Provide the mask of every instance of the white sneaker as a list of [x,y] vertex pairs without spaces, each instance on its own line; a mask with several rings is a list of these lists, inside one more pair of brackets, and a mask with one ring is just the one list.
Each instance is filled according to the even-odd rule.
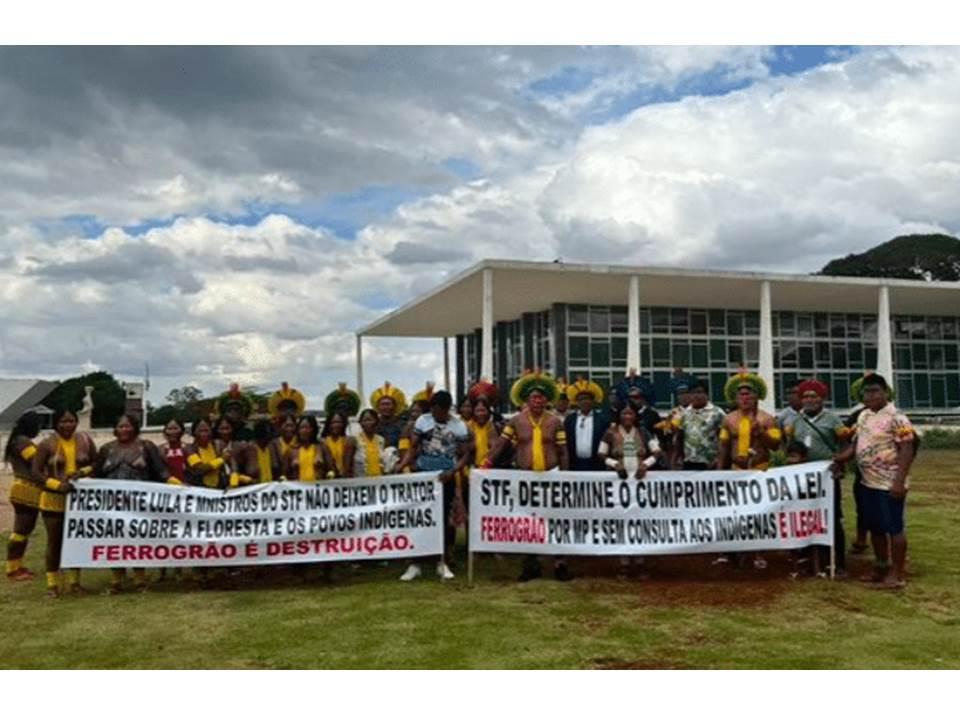
[[400,581],[407,582],[411,581],[421,576],[422,572],[420,566],[416,564],[410,564],[406,570],[400,578]]
[[455,578],[455,576],[449,568],[446,563],[441,561],[437,565],[436,571],[438,576],[443,580],[451,580]]

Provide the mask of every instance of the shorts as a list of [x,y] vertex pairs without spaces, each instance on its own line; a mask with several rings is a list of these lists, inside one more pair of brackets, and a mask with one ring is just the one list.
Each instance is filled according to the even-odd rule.
[[897,499],[892,497],[889,491],[881,490],[862,486],[861,491],[863,521],[866,529],[872,533],[898,535],[904,532],[904,520],[905,498]]

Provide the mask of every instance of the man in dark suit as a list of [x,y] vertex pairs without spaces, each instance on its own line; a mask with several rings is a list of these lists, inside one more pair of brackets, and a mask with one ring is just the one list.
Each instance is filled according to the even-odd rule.
[[567,416],[564,421],[567,440],[570,469],[580,471],[603,471],[604,467],[598,456],[598,447],[609,425],[609,418],[597,408],[602,405],[604,394],[599,385],[591,381],[581,379],[567,386],[567,394],[571,402],[576,404],[577,411]]

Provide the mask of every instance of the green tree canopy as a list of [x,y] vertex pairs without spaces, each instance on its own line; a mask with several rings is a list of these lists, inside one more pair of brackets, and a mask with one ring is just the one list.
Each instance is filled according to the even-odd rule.
[[126,410],[126,395],[121,384],[109,373],[102,370],[62,381],[43,402],[54,410],[68,409],[75,412],[82,409],[86,386],[93,386],[92,396],[94,407],[91,421],[93,427],[113,427],[118,417]]
[[916,234],[897,237],[860,254],[852,254],[830,261],[819,274],[836,276],[886,277],[933,281],[960,281],[960,239],[942,234]]

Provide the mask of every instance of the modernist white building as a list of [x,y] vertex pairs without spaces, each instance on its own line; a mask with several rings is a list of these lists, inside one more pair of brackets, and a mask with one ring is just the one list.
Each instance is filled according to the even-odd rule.
[[[634,367],[654,383],[661,407],[670,405],[670,378],[675,367],[709,380],[713,397],[719,400],[725,380],[742,365],[760,372],[772,390],[764,406],[780,406],[785,387],[795,380],[815,376],[829,383],[833,407],[849,408],[849,384],[867,370],[876,370],[895,383],[898,407],[933,414],[960,410],[960,283],[609,265],[484,260],[357,332],[357,383],[363,395],[363,337],[455,338],[456,396],[476,377],[489,377],[505,388],[527,367],[539,367],[566,378],[588,377],[609,388]],[[448,342],[444,341],[445,364],[449,369]]]

